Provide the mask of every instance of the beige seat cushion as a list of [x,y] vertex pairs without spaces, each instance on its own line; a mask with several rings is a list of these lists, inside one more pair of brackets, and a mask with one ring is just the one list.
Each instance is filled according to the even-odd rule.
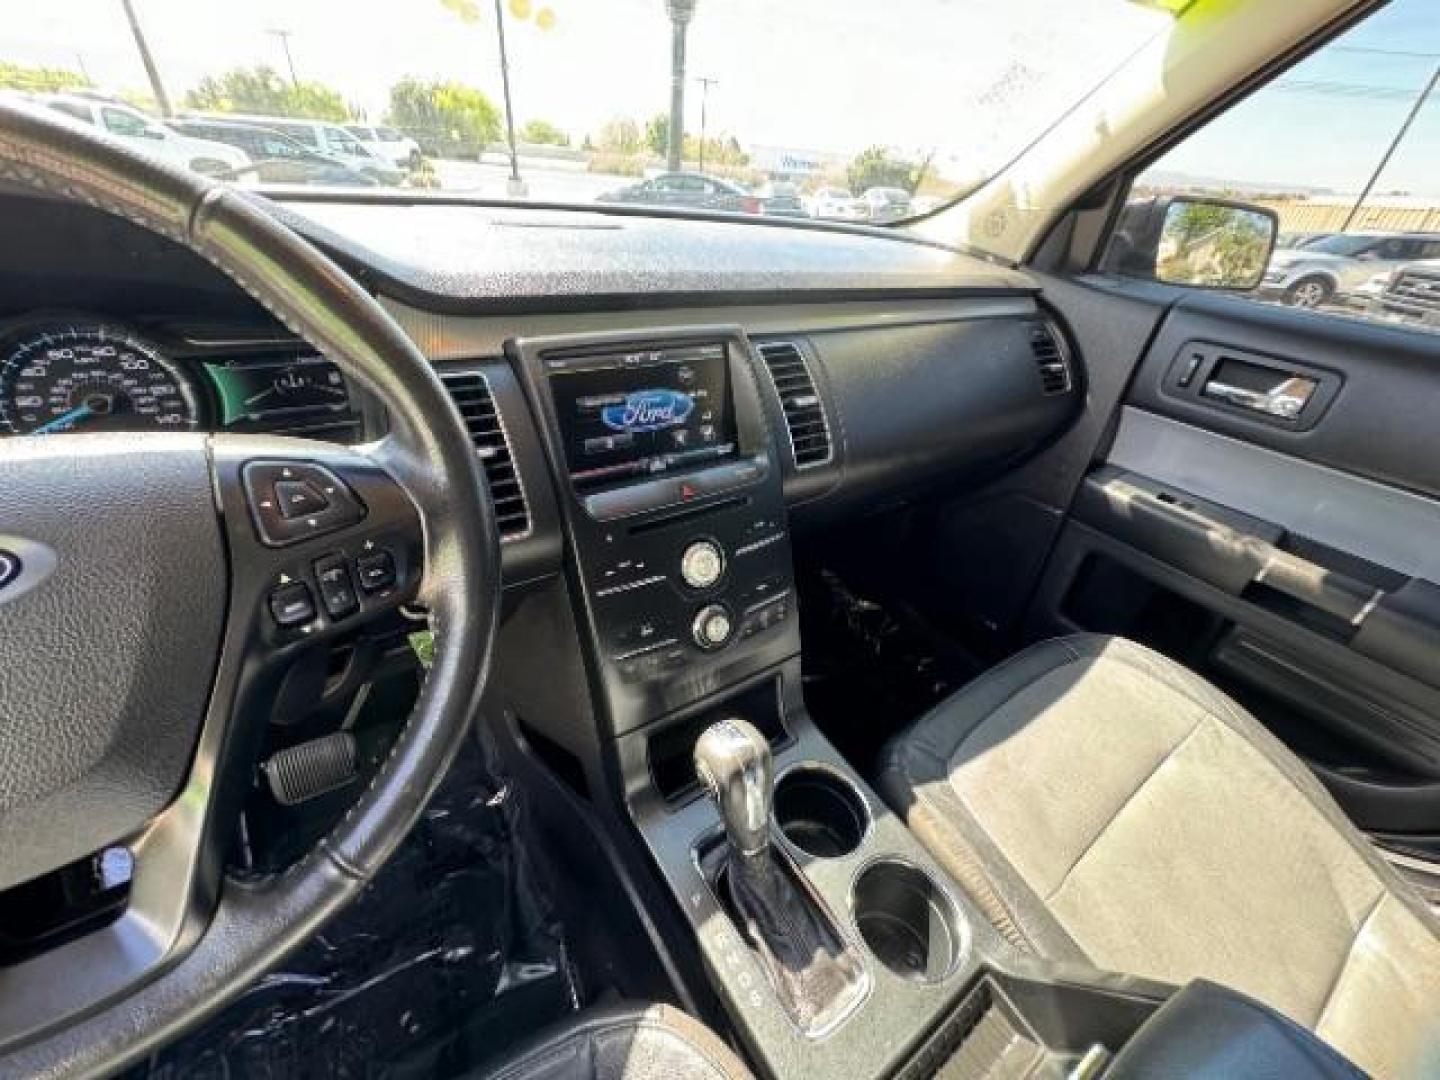
[[1304,1024],[1375,1076],[1440,1075],[1440,926],[1417,896],[1383,863],[1297,758],[1228,698],[1171,661],[1122,639],[1086,636],[1047,642],[1022,654],[946,701],[891,744],[883,761],[882,785],[899,812],[1015,944],[1038,953],[1180,984],[1201,976],[1243,991]]

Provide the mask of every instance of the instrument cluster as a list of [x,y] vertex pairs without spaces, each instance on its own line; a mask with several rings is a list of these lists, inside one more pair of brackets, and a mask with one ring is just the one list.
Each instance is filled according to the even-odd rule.
[[78,432],[259,431],[303,434],[313,427],[332,439],[348,425],[358,430],[358,418],[350,390],[337,366],[299,342],[245,342],[160,344],[124,324],[83,318],[23,322],[0,336],[0,435],[46,435]]

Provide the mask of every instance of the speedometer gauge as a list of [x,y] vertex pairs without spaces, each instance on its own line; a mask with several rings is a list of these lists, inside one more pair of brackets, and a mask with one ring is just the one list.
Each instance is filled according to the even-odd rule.
[[0,425],[19,435],[106,431],[191,430],[198,425],[199,413],[194,389],[152,345],[123,328],[96,323],[74,323],[32,330],[7,344],[0,362]]

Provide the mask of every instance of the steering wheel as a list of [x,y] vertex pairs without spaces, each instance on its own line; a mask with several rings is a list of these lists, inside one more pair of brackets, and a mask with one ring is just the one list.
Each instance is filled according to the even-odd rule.
[[[0,1074],[40,1077],[104,1074],[136,1061],[228,1001],[315,931],[365,884],[392,853],[432,795],[477,712],[497,627],[500,583],[498,532],[482,468],[464,424],[432,368],[375,300],[326,257],[232,188],[134,153],[118,142],[24,107],[0,105],[0,182],[122,216],[203,256],[384,405],[391,434],[357,449],[289,438],[190,433],[81,435],[0,439],[0,890],[111,848],[128,850],[133,869],[128,906],[111,924],[0,970]],[[413,711],[373,781],[334,830],[289,870],[259,882],[226,876],[223,859],[250,776],[259,733],[284,672],[295,657],[413,601],[428,608],[437,648]],[[364,556],[377,556],[377,574],[349,579]],[[349,580],[349,597],[326,595],[329,585]]]

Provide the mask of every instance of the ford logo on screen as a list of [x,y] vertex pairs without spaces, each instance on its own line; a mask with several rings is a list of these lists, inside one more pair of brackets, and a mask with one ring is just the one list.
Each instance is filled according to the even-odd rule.
[[631,433],[660,430],[683,423],[693,411],[694,401],[690,395],[669,389],[652,389],[630,393],[622,403],[605,406],[601,412],[602,421],[612,430]]

